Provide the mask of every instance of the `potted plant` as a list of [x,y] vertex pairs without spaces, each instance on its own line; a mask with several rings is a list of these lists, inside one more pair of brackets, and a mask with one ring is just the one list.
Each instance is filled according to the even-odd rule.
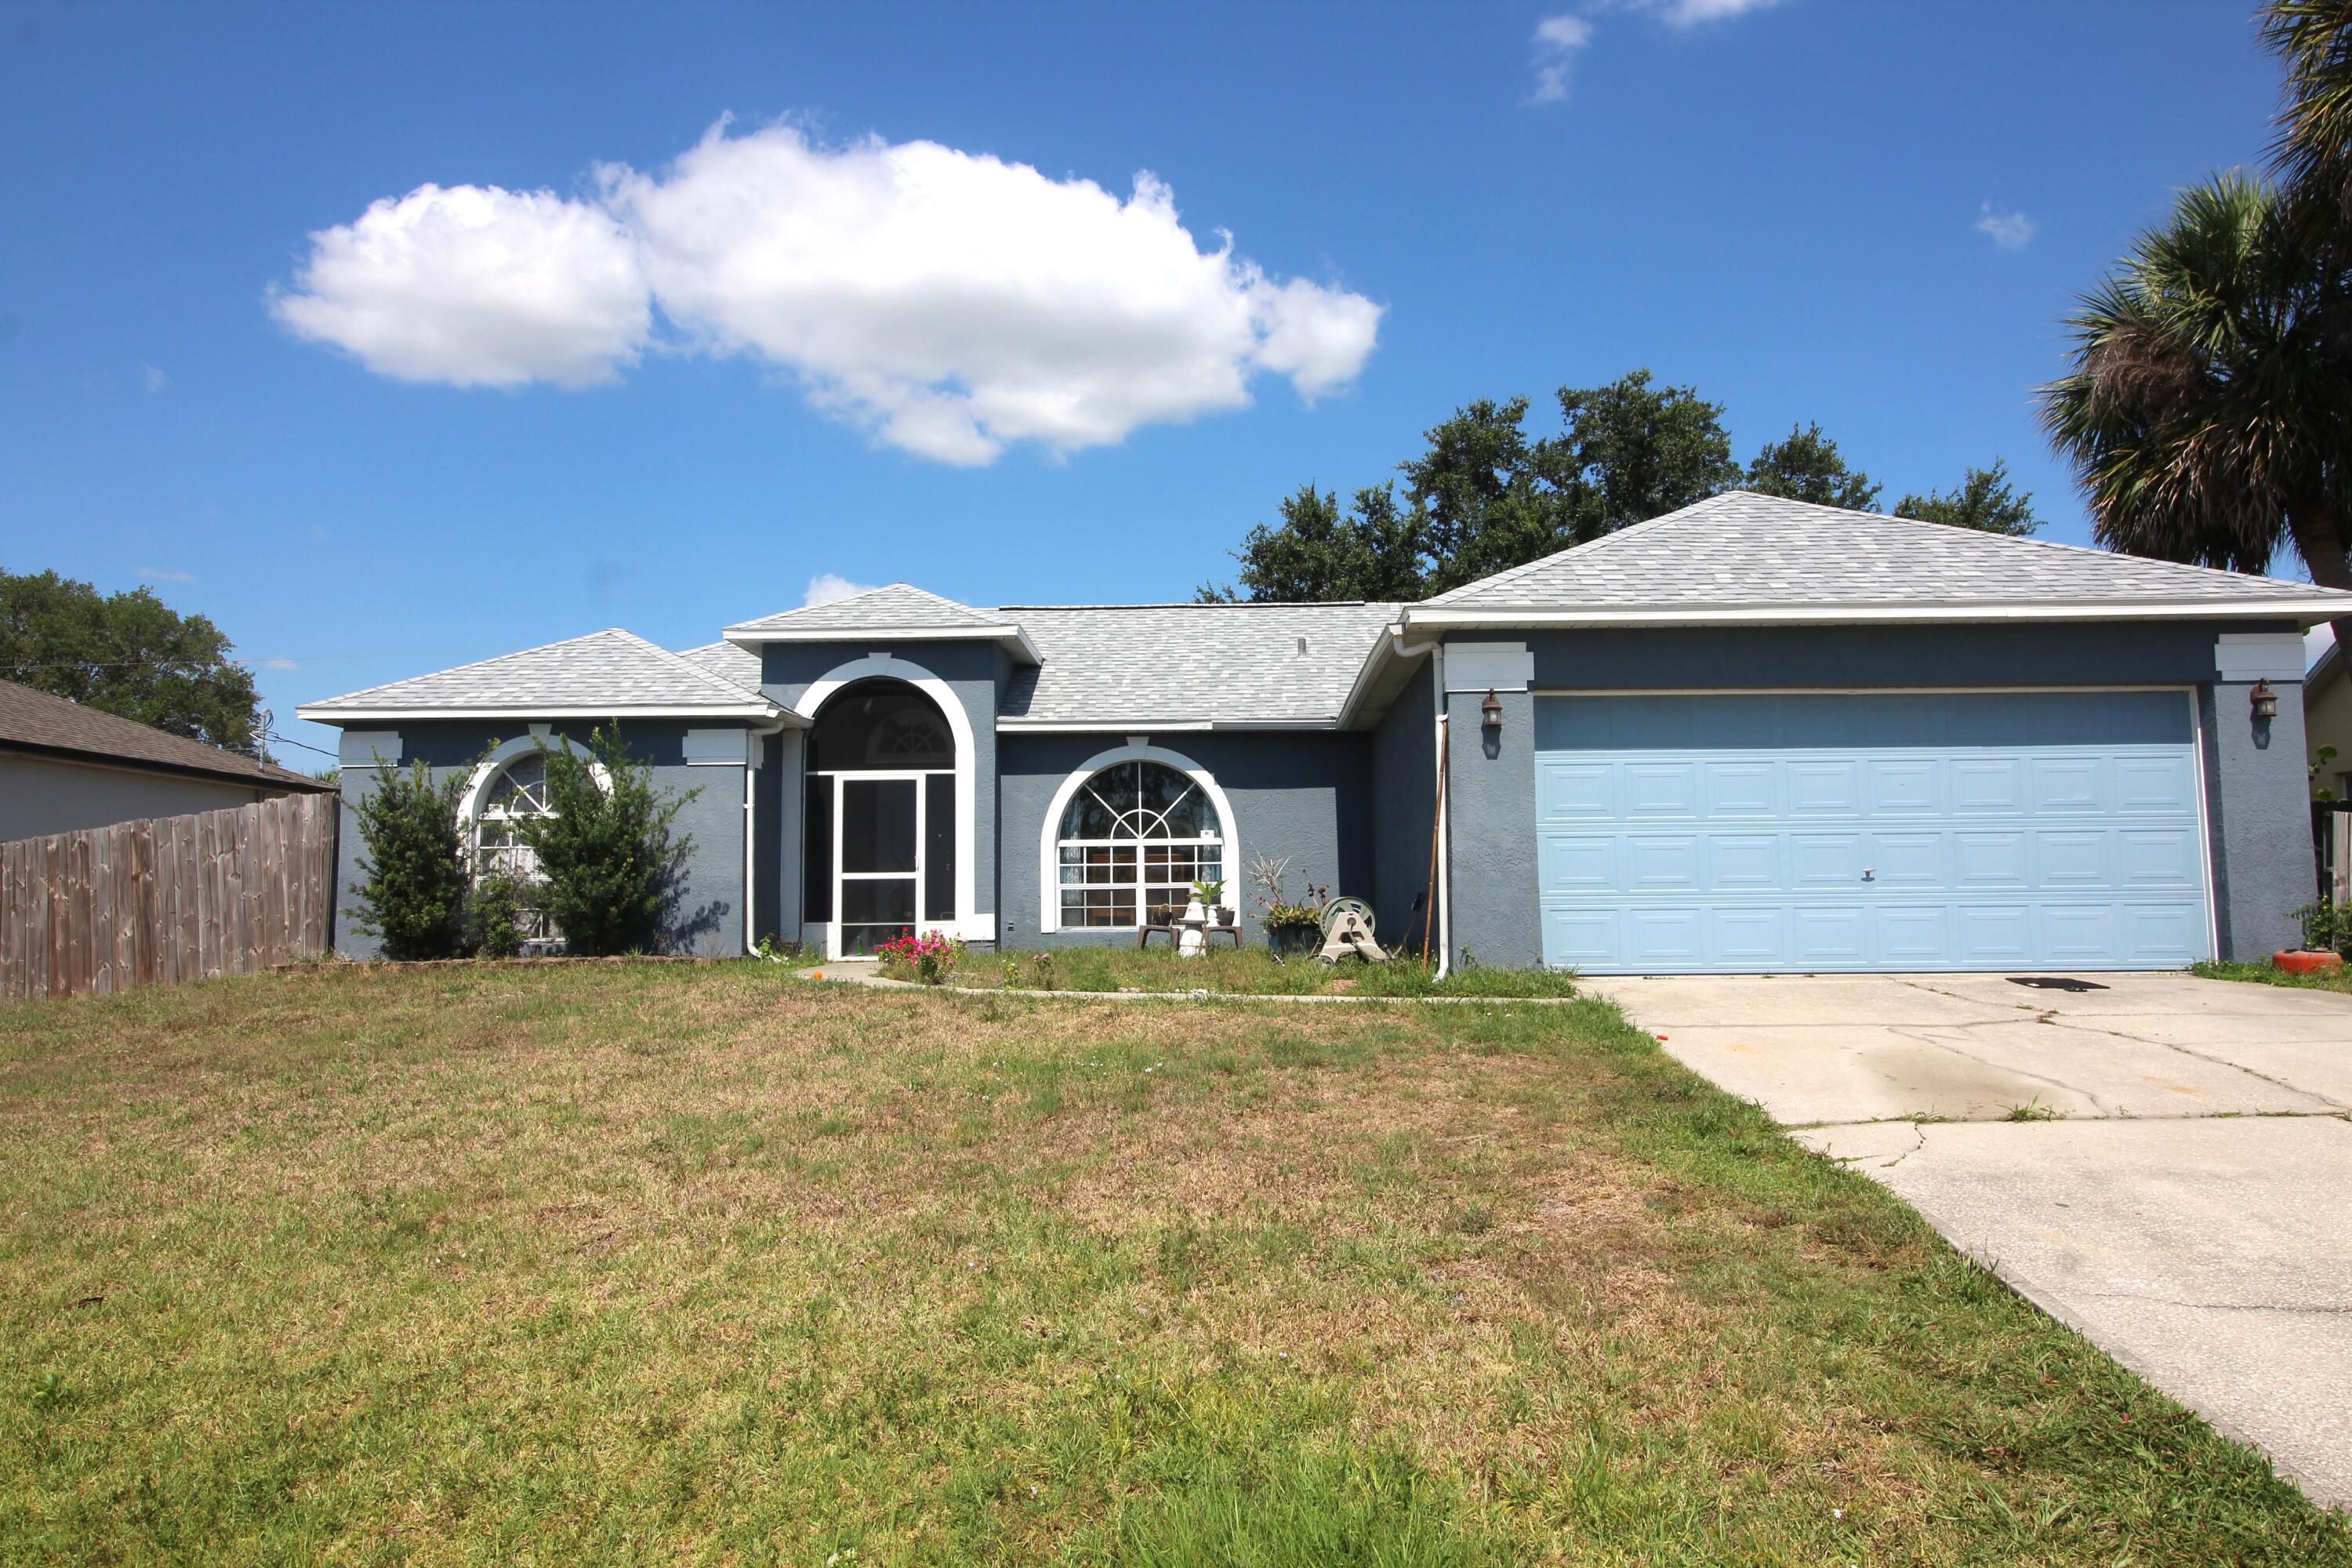
[[1208,924],[1220,928],[1232,926],[1235,921],[1235,911],[1221,902],[1224,885],[1223,879],[1210,879],[1194,881],[1192,885],[1193,896],[1203,906]]
[[1320,906],[1305,903],[1275,903],[1265,906],[1260,921],[1266,931],[1270,947],[1278,957],[1289,957],[1313,953],[1321,946]]
[[1261,924],[1276,956],[1294,956],[1313,952],[1321,943],[1321,915],[1329,890],[1302,877],[1305,890],[1294,900],[1286,885],[1292,857],[1254,856],[1249,867],[1250,879],[1256,886]]
[[2343,963],[2341,949],[2347,939],[2352,939],[2352,922],[2330,902],[2323,901],[2303,907],[2294,912],[2302,926],[2303,942],[2301,949],[2273,953],[2273,963],[2283,972],[2293,974],[2305,974],[2340,967]]

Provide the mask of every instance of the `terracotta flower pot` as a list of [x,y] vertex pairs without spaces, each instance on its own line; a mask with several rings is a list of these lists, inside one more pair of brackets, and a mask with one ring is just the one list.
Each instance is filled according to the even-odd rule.
[[2339,953],[2330,951],[2298,950],[2273,953],[2273,963],[2276,968],[2289,974],[2303,975],[2339,968],[2344,961]]

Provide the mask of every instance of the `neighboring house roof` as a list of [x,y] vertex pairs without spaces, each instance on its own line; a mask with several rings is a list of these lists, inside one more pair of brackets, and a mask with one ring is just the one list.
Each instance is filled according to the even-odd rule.
[[2335,675],[2343,668],[2344,657],[2340,646],[2330,640],[2306,671],[2305,681],[2306,690],[2316,687]]
[[2273,615],[2323,619],[2352,605],[2352,596],[2303,584],[1734,490],[1574,548],[1454,589],[1406,611],[1407,622],[1435,626],[1483,618],[1494,612],[1552,612],[1542,617],[1566,624],[1668,624],[1716,620],[1769,621],[2173,618],[2184,616]]
[[649,717],[769,718],[782,713],[776,705],[692,659],[659,647],[623,629],[614,628],[342,696],[298,709],[301,718],[331,723],[451,716],[527,719]]
[[752,647],[769,642],[842,640],[845,637],[893,638],[898,640],[993,640],[1021,662],[1034,663],[1038,652],[1023,629],[1001,610],[983,610],[965,605],[900,582],[835,601],[729,626],[721,633],[728,641]]
[[720,641],[680,651],[678,656],[744,689],[756,693],[761,689],[761,659],[756,652],[735,644]]
[[290,790],[329,791],[337,787],[296,772],[169,733],[150,726],[11,682],[0,681],[0,747],[26,749],[123,766],[192,774]]
[[1132,725],[1310,726],[1334,724],[1370,647],[1399,608],[1393,604],[1242,604],[1084,606],[1004,606],[1000,613],[1028,629],[1041,654],[1036,668],[1014,670],[999,710],[1003,727],[1096,725],[1108,729]]

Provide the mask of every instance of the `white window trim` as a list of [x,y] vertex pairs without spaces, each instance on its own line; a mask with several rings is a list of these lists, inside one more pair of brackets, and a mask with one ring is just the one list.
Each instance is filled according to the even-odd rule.
[[970,719],[950,685],[923,666],[879,652],[836,667],[808,686],[793,707],[813,721],[827,701],[843,689],[858,681],[875,679],[894,679],[919,689],[940,710],[954,740],[955,831],[954,920],[938,922],[937,929],[968,941],[994,940],[994,921],[981,921],[976,910],[976,742]]
[[[1187,775],[1202,792],[1215,811],[1229,858],[1225,868],[1229,883],[1240,871],[1232,859],[1240,854],[1240,840],[1231,803],[1210,772],[1182,753],[1140,742],[1132,742],[1096,754],[1066,777],[1052,798],[1041,826],[1039,900],[1039,932],[1051,933],[1060,931],[1059,826],[1066,810],[1079,789],[1098,772],[1121,763],[1140,761],[1160,763]],[[1119,927],[1088,927],[1070,929],[1116,930]]]
[[[460,819],[466,826],[469,858],[478,834],[481,810],[490,785],[510,762],[535,750],[541,742],[551,738],[544,735],[528,734],[504,742],[491,751],[474,769],[461,799]],[[588,757],[591,773],[599,788],[609,792],[612,784],[608,771],[600,761]],[[554,748],[571,752],[574,749],[567,737],[557,742]]]

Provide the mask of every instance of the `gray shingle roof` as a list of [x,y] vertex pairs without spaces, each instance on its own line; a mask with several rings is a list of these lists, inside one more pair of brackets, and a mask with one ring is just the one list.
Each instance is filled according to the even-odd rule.
[[880,629],[992,627],[1003,624],[997,615],[965,605],[900,582],[823,605],[781,613],[730,627],[729,631],[802,633]]
[[695,662],[619,628],[614,628],[310,704],[299,710],[302,717],[333,723],[339,713],[415,710],[585,711],[740,710],[760,702],[758,696]]
[[1390,604],[1236,605],[1003,607],[998,614],[1025,629],[1040,652],[1038,666],[1015,668],[999,711],[1003,720],[1056,723],[1329,722],[1337,718],[1369,650],[1399,607]]
[[760,693],[761,685],[761,659],[758,654],[745,647],[723,640],[680,651],[679,657],[715,675],[754,694]]
[[2180,603],[2209,601],[2311,600],[2324,592],[2304,584],[1812,504],[1735,489],[1582,545],[1454,589],[1427,602],[1434,607],[1780,606]]
[[242,783],[289,790],[329,790],[334,787],[289,770],[217,748],[16,683],[0,681],[0,745],[12,744],[125,765],[221,777]]

